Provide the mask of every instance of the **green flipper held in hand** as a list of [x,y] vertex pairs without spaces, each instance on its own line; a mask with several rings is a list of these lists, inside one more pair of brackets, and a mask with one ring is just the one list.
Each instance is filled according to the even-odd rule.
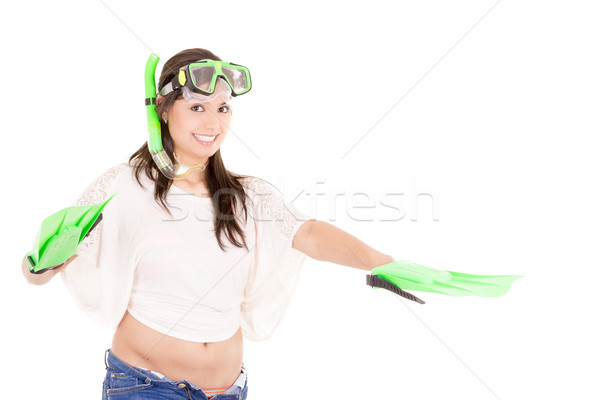
[[427,267],[405,260],[399,260],[374,268],[367,277],[367,284],[373,287],[378,287],[390,290],[402,296],[420,303],[424,302],[403,290],[412,290],[437,293],[453,296],[466,296],[497,297],[507,293],[512,283],[522,275],[481,275],[469,274],[451,271],[439,270]]
[[75,206],[64,208],[44,219],[31,251],[27,255],[30,272],[35,273],[42,273],[59,267],[77,252],[78,245],[94,228],[102,219],[102,211],[114,195],[100,203],[82,206]]

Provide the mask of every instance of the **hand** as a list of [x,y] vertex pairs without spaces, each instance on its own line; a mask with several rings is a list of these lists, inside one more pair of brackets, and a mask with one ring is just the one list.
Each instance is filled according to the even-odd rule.
[[53,270],[46,269],[45,272],[37,274],[32,272],[29,268],[29,262],[26,257],[23,259],[22,266],[23,273],[26,279],[29,283],[37,285],[41,285],[45,284],[51,280],[56,274],[66,268],[69,263],[75,259],[79,255],[75,254],[72,256],[59,267]]
[[68,264],[76,258],[78,257],[78,254],[75,254],[72,256],[67,260],[63,263],[49,268],[46,270],[50,270],[54,272],[54,274],[55,274],[61,271],[66,268]]

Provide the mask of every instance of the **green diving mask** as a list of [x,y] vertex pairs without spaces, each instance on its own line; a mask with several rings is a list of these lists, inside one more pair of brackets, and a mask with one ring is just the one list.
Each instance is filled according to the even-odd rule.
[[181,68],[171,81],[160,90],[160,95],[165,95],[182,87],[186,87],[190,90],[199,94],[206,95],[214,94],[217,84],[217,78],[222,77],[230,87],[233,97],[247,93],[251,88],[251,82],[249,70],[243,66],[227,62],[206,59],[191,63]]

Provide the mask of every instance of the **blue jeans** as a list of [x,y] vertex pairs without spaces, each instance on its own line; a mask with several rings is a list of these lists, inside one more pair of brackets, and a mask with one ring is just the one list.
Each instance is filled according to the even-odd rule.
[[[160,377],[151,371],[129,365],[118,358],[108,348],[105,355],[105,361],[107,373],[103,383],[103,391],[102,400],[118,400],[161,399],[168,400],[172,399],[207,400],[206,394],[197,386],[185,380],[175,381],[165,377]],[[245,400],[247,395],[247,375],[243,362],[240,374],[234,385],[222,393],[215,396],[210,400]]]

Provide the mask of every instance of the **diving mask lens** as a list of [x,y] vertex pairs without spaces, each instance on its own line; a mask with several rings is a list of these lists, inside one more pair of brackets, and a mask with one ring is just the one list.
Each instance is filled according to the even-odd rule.
[[227,67],[222,67],[222,71],[231,86],[233,91],[236,95],[244,93],[250,89],[249,78],[249,72],[247,75],[244,70]]
[[197,65],[195,66],[190,66],[190,74],[192,82],[196,88],[203,92],[207,94],[213,93],[215,88],[216,79],[212,80],[215,75],[215,67],[208,65]]

